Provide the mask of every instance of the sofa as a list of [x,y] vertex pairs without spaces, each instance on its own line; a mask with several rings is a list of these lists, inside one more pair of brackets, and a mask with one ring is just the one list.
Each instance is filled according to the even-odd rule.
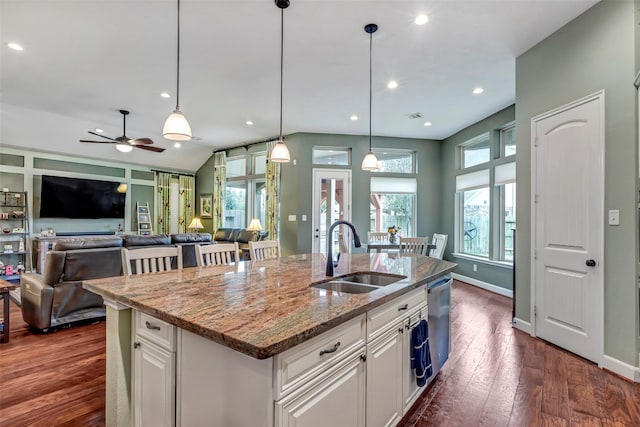
[[133,250],[137,248],[160,245],[178,245],[182,247],[183,267],[196,267],[195,244],[211,244],[211,234],[205,233],[194,234],[184,233],[183,234],[142,236],[132,235],[59,240],[47,254],[43,274],[29,273],[23,274],[20,281],[22,318],[33,328],[43,331],[59,326],[90,319],[102,318],[106,315],[102,297],[87,290],[82,287],[83,280],[94,279],[122,275],[121,247],[125,247]]
[[218,228],[213,235],[213,240],[218,243],[232,243],[237,242],[239,247],[241,250],[250,248],[248,242],[260,240],[263,235],[252,231],[248,231],[243,228]]

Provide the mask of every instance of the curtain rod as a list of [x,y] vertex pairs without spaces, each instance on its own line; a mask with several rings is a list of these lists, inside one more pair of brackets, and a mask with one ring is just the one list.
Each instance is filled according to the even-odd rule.
[[[222,149],[218,149],[213,151],[213,154],[225,151],[227,151],[234,148],[239,148],[243,147],[246,151],[252,146],[269,142],[276,141],[280,138],[278,136],[274,136],[269,138],[257,141],[251,143],[234,146],[227,147]],[[285,136],[283,135],[282,139],[284,140]]]
[[188,176],[195,177],[195,174],[191,174],[183,173],[172,171],[159,170],[155,169],[149,169],[153,172],[167,173],[169,174],[181,176]]

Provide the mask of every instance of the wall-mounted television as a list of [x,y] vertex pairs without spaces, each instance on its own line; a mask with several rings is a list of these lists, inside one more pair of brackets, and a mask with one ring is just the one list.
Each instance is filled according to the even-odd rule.
[[118,192],[119,182],[115,182],[42,175],[40,218],[62,218],[81,219],[104,218],[124,218],[125,210],[125,193]]

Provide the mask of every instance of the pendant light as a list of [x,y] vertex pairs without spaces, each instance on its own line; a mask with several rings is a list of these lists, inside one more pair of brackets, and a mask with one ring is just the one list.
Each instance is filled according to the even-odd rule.
[[369,64],[369,140],[369,151],[362,161],[362,170],[374,171],[379,169],[377,157],[375,155],[372,151],[372,133],[371,129],[372,113],[372,34],[377,31],[378,27],[376,24],[367,24],[364,28],[365,32],[370,35]]
[[190,126],[186,118],[180,110],[179,103],[180,64],[180,0],[177,0],[177,77],[176,100],[176,108],[165,121],[163,129],[163,136],[167,139],[177,141],[189,141],[192,137]]
[[284,21],[284,9],[288,7],[291,2],[288,0],[274,0],[277,7],[281,9],[281,36],[280,69],[280,115],[279,138],[272,150],[270,154],[270,161],[281,163],[285,163],[290,161],[290,154],[284,142],[282,131],[283,91],[283,50],[284,28],[283,19]]

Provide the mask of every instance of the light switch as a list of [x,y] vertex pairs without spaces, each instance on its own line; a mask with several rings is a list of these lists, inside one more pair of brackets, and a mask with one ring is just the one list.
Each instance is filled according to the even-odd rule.
[[609,210],[608,215],[608,224],[617,226],[620,224],[619,219],[619,210]]
[[293,222],[297,221],[296,220],[296,215],[288,215],[288,221]]
[[301,220],[304,222],[308,221],[307,220],[307,215],[303,214],[301,217]]

